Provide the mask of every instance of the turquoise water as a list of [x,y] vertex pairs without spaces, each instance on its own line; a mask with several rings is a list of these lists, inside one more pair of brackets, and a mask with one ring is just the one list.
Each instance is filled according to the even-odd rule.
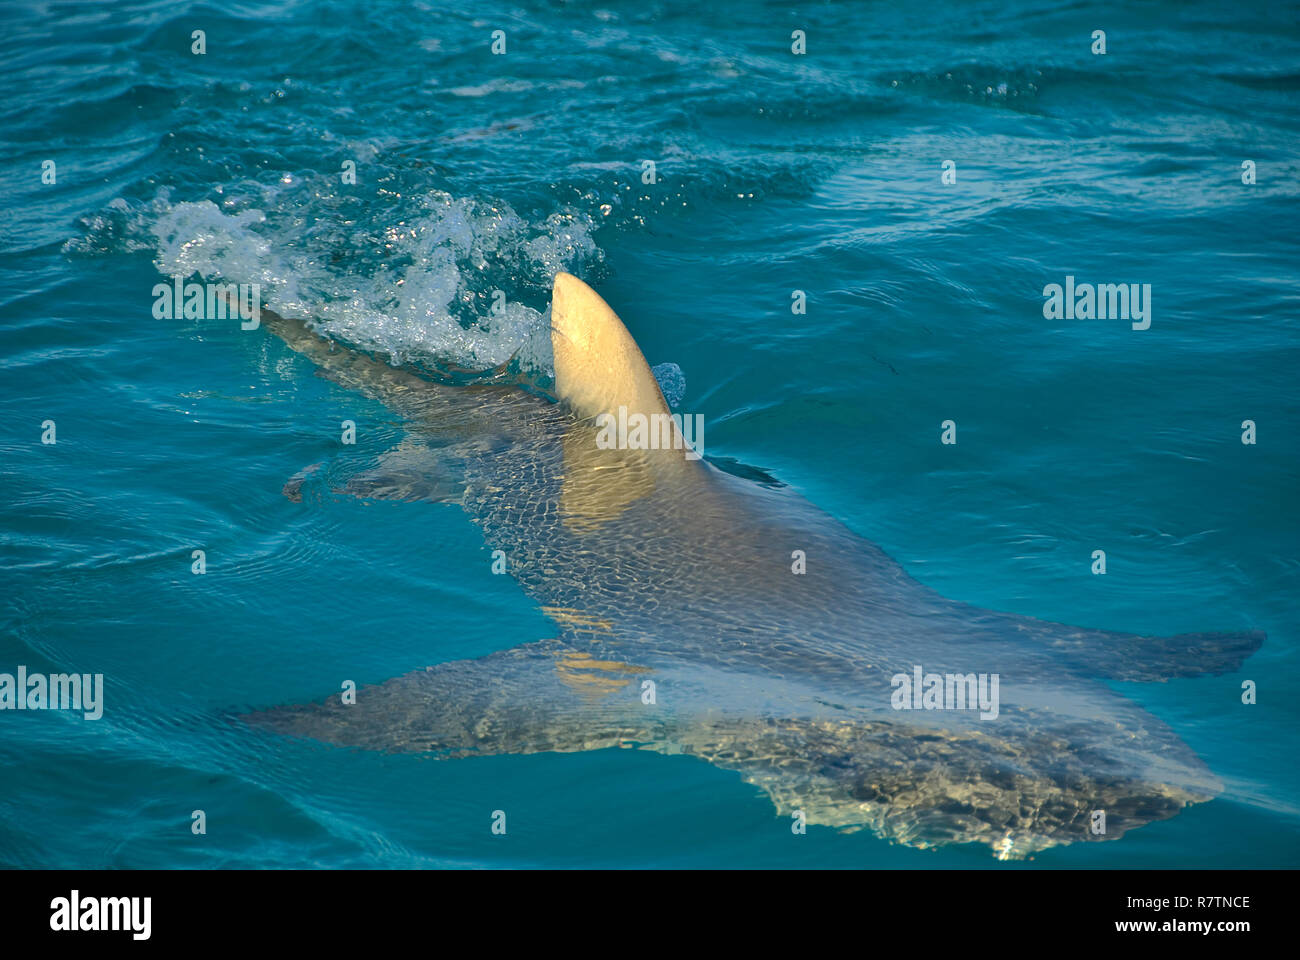
[[[488,1],[461,13],[432,4],[46,4],[0,9],[5,98],[0,133],[0,670],[103,672],[105,716],[0,712],[0,864],[28,866],[681,866],[890,867],[1295,866],[1300,859],[1296,728],[1299,702],[1296,338],[1300,33],[1294,8],[1150,3],[1124,8],[1057,3],[547,5],[534,11]],[[951,598],[1046,619],[1146,634],[1265,629],[1269,639],[1238,675],[1118,687],[1172,726],[1226,784],[1222,797],[1108,843],[1049,849],[1027,864],[998,864],[979,846],[920,851],[817,827],[796,839],[760,790],[697,760],[618,750],[437,762],[258,736],[230,717],[240,709],[320,699],[347,677],[361,684],[555,635],[555,627],[509,578],[493,576],[480,534],[457,507],[345,499],[295,505],[280,491],[307,464],[374,458],[403,437],[394,413],[323,379],[275,338],[220,320],[155,320],[153,285],[174,272],[260,283],[268,307],[316,320],[334,338],[423,366],[515,364],[545,383],[544,314],[556,269],[586,277],[621,314],[652,364],[676,363],[685,374],[684,410],[705,415],[709,453],[763,469],[886,550],[920,580]],[[1152,322],[1044,319],[1042,288],[1070,274],[1082,282],[1151,283]],[[509,836],[490,834],[490,811],[509,810]],[[359,423],[357,447],[339,447],[341,420]],[[958,423],[957,446],[937,442],[945,419]],[[1241,681],[1258,683],[1258,704],[1240,704]],[[807,55],[790,54],[793,29],[807,31]],[[190,574],[192,550],[206,550],[207,575]],[[1107,551],[1107,576],[1089,573],[1097,548]],[[807,292],[807,314],[791,314],[791,291]],[[207,812],[207,835],[190,833],[194,809]],[[1256,421],[1258,443],[1239,442],[1244,419]],[[1107,55],[1090,53],[1095,29],[1106,30]],[[656,161],[658,183],[640,182],[644,159]],[[56,422],[57,444],[41,444],[43,421]],[[206,31],[206,54],[191,53],[193,30]],[[506,54],[490,53],[495,29],[506,31]]]

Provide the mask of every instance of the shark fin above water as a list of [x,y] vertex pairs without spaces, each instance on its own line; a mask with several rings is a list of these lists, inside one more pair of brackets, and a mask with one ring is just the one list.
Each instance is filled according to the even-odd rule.
[[551,313],[551,326],[557,396],[583,418],[594,417],[602,413],[616,414],[620,408],[647,416],[668,414],[668,408],[659,385],[635,340],[612,309],[590,286],[571,274],[559,272],[554,280]]

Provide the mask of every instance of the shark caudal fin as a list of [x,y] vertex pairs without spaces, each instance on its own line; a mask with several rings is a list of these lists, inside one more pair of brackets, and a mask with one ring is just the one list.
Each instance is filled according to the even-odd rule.
[[668,408],[658,383],[635,341],[615,312],[590,286],[571,274],[559,272],[554,279],[551,313],[551,328],[557,396],[584,419],[604,413],[617,416],[621,406],[630,414],[668,415]]

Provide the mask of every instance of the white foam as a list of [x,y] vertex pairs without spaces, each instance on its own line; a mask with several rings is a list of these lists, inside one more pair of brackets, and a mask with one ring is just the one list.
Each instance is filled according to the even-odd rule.
[[373,206],[365,223],[356,222],[357,200],[346,195],[322,194],[322,184],[287,174],[275,183],[221,191],[221,207],[209,200],[172,202],[166,192],[129,212],[123,203],[87,222],[91,235],[67,245],[72,252],[150,248],[161,274],[261,284],[263,306],[283,315],[307,319],[323,333],[362,348],[384,351],[396,362],[451,363],[476,370],[494,367],[516,356],[523,370],[551,374],[548,322],[542,312],[522,301],[521,295],[545,303],[555,272],[576,269],[603,256],[591,237],[596,225],[586,214],[562,209],[535,223],[520,216],[506,203],[454,197],[438,190],[417,198],[379,191],[380,203],[391,200],[391,209],[377,215]]

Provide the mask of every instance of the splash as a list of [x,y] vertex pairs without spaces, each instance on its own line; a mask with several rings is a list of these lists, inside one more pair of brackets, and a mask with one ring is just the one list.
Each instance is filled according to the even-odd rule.
[[585,213],[563,208],[534,221],[521,216],[508,203],[456,197],[438,190],[414,199],[379,188],[380,205],[322,191],[321,186],[287,176],[274,186],[254,185],[230,192],[218,187],[219,203],[211,200],[172,202],[166,190],[144,205],[115,200],[106,211],[84,221],[89,233],[66,244],[66,252],[86,254],[150,250],[161,274],[261,285],[264,307],[282,315],[305,318],[321,332],[353,347],[385,353],[393,363],[487,369],[513,360],[522,372],[551,374],[549,327],[544,311],[553,277],[560,270],[574,271],[603,258],[592,237],[596,225]]

